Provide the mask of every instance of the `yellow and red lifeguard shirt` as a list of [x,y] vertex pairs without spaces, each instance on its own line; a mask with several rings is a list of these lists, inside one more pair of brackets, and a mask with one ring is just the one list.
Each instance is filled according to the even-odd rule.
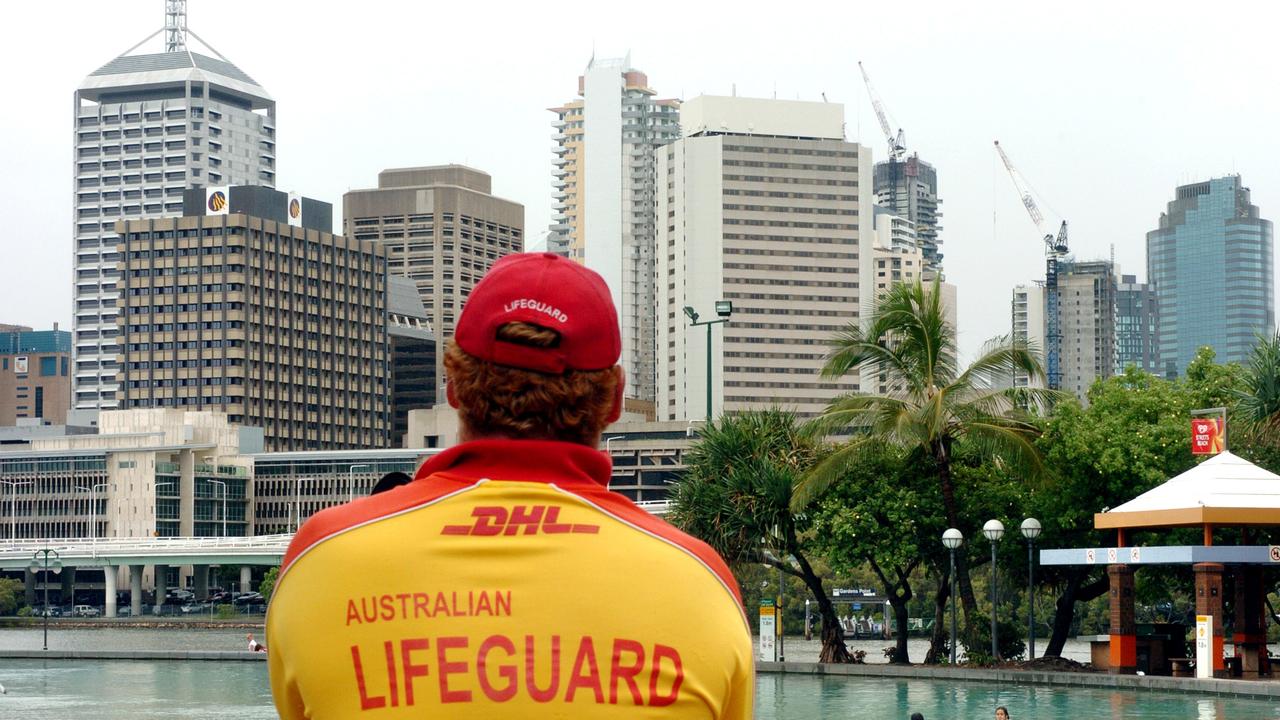
[[754,688],[751,638],[735,580],[716,552],[606,489],[612,466],[606,454],[580,445],[555,442],[483,440],[459,445],[431,458],[408,485],[319,513],[302,527],[287,552],[266,619],[270,676],[276,706],[283,719],[432,717],[461,718],[751,718]]

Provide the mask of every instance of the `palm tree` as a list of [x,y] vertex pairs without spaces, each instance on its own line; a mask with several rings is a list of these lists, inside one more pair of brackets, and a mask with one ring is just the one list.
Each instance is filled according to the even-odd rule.
[[763,563],[802,580],[817,604],[822,622],[820,662],[852,662],[852,657],[843,641],[843,633],[828,591],[808,559],[812,534],[807,532],[811,523],[806,515],[792,510],[792,492],[805,472],[812,467],[821,450],[816,442],[802,433],[794,414],[775,409],[723,416],[718,422],[704,427],[697,443],[685,456],[688,471],[674,488],[670,521],[709,544],[730,564]]
[[[976,526],[959,516],[952,473],[953,450],[962,441],[976,457],[998,461],[1010,470],[1035,478],[1044,471],[1040,455],[1033,442],[1040,432],[1023,408],[1048,407],[1060,393],[1039,388],[996,388],[997,381],[1019,372],[1035,380],[1045,377],[1040,363],[1026,345],[1003,339],[989,344],[968,368],[960,372],[955,346],[955,332],[946,319],[936,281],[926,288],[920,281],[895,285],[880,298],[865,325],[854,323],[835,336],[823,372],[826,377],[839,377],[856,372],[892,388],[887,394],[851,393],[837,397],[810,427],[810,432],[852,434],[852,438],[805,475],[791,500],[794,508],[803,507],[839,477],[842,469],[864,444],[888,444],[930,458],[948,524],[974,538]],[[967,626],[972,629],[977,610],[964,553],[958,557],[957,573]]]
[[1238,399],[1237,416],[1259,438],[1272,440],[1280,429],[1280,332],[1268,337],[1259,336],[1250,356],[1244,379],[1244,390],[1234,391]]

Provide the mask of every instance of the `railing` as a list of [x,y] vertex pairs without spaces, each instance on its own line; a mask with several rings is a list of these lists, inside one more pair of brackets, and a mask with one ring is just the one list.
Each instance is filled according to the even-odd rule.
[[243,537],[165,537],[85,539],[81,538],[23,539],[0,542],[0,558],[11,558],[17,555],[29,555],[35,551],[47,548],[69,555],[81,554],[94,556],[156,553],[160,555],[196,551],[255,551],[284,552],[292,538],[291,534]]

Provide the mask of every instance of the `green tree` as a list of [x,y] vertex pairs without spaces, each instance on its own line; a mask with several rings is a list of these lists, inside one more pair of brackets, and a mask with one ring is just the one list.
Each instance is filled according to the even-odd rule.
[[850,571],[864,563],[872,569],[894,611],[896,645],[892,662],[908,665],[908,605],[914,596],[912,577],[928,558],[938,555],[940,537],[946,526],[943,509],[928,469],[905,457],[897,447],[880,445],[864,446],[848,464],[838,480],[816,505],[813,514],[814,532],[817,545],[836,571]]
[[[1189,414],[1192,409],[1223,403],[1232,389],[1237,371],[1214,363],[1212,350],[1204,347],[1192,363],[1184,380],[1172,383],[1130,367],[1126,372],[1095,384],[1090,391],[1087,409],[1074,400],[1058,404],[1039,443],[1047,464],[1055,470],[1043,485],[1033,488],[1028,510],[1042,521],[1045,530],[1039,542],[1042,547],[1090,547],[1106,540],[1094,527],[1094,514],[1120,505],[1195,465],[1189,446]],[[1040,572],[1042,580],[1058,588],[1053,630],[1045,655],[1059,656],[1073,622],[1076,602],[1086,602],[1105,593],[1109,584],[1103,568],[1086,566],[1046,567]]]
[[263,597],[265,602],[269,602],[275,586],[279,573],[279,567],[273,567],[266,572],[259,586],[259,592]]
[[813,466],[820,450],[815,442],[800,432],[794,414],[775,409],[726,416],[704,428],[698,442],[686,453],[687,472],[674,489],[670,519],[676,525],[708,543],[730,563],[763,563],[801,579],[817,604],[822,624],[820,662],[849,662],[853,659],[846,647],[831,599],[809,557],[815,548],[807,516],[792,507],[793,490],[803,473]]
[[1255,440],[1271,445],[1279,444],[1280,434],[1280,332],[1267,337],[1259,336],[1241,379],[1241,386],[1235,393],[1237,404],[1237,419]]
[[22,603],[24,588],[23,583],[19,580],[11,578],[0,578],[0,615],[10,615],[14,614]]
[[[851,431],[854,438],[807,473],[791,502],[800,509],[838,479],[843,468],[864,444],[893,445],[929,458],[948,524],[972,538],[978,529],[973,518],[960,514],[952,468],[956,444],[963,442],[977,457],[997,460],[1024,477],[1037,477],[1044,472],[1040,454],[1033,442],[1040,431],[1021,408],[1048,407],[1060,394],[1037,388],[990,389],[997,380],[1021,373],[1036,380],[1044,375],[1040,363],[1026,345],[1005,340],[989,343],[983,354],[961,372],[955,351],[955,330],[947,323],[936,280],[929,288],[919,282],[896,284],[879,300],[866,324],[852,323],[833,339],[833,348],[822,371],[827,378],[855,373],[877,379],[892,390],[886,394],[850,393],[836,398],[812,427],[814,432]],[[967,627],[972,630],[976,608],[966,557],[960,554],[956,571]]]

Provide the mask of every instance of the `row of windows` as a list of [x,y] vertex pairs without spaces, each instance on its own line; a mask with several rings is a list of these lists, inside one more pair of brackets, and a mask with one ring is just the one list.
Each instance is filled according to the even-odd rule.
[[209,367],[237,367],[244,366],[246,360],[239,358],[207,358],[183,360],[163,360],[130,362],[126,363],[126,369],[133,370]]
[[244,340],[238,339],[216,339],[214,340],[190,341],[144,343],[131,343],[127,345],[127,352],[137,352],[158,350],[216,348],[225,347],[244,347]]
[[238,377],[217,377],[191,378],[130,380],[128,384],[129,388],[172,387],[185,387],[231,385],[236,386],[244,384],[244,378]]

